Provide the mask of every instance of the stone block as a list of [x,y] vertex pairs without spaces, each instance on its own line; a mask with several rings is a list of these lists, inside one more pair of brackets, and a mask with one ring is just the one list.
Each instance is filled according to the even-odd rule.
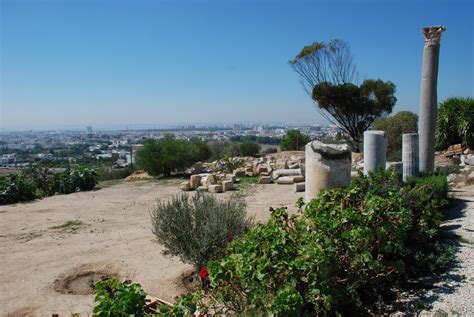
[[191,189],[195,189],[199,187],[201,182],[201,176],[199,175],[191,175],[190,180],[190,185]]
[[211,184],[213,185],[209,185],[208,189],[210,193],[221,193],[223,192],[223,188],[222,185],[216,184]]
[[183,191],[189,191],[191,189],[189,181],[184,182],[180,183],[179,188]]
[[210,185],[216,184],[216,182],[215,178],[212,174],[202,179],[202,184],[205,188],[209,188]]
[[291,176],[281,176],[283,177],[279,177],[277,181],[277,184],[289,185],[294,184],[294,178]]
[[294,183],[298,183],[303,182],[305,181],[305,177],[302,175],[298,175],[296,176],[292,176],[293,180]]
[[299,169],[279,169],[274,171],[273,172],[273,178],[276,179],[282,176],[291,176],[302,175],[301,170]]
[[224,192],[226,192],[234,189],[234,184],[233,182],[228,180],[224,180],[223,182],[222,180],[222,188]]
[[237,169],[233,172],[234,176],[239,177],[244,177],[245,175],[245,169],[240,168],[238,169]]
[[301,182],[299,183],[295,183],[294,186],[295,192],[304,192],[305,190],[305,182]]
[[261,184],[267,184],[271,183],[272,179],[271,176],[261,176],[258,183]]

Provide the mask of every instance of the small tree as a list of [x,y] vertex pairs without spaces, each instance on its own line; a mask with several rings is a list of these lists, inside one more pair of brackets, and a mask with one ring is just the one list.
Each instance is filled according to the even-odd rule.
[[245,141],[241,143],[239,147],[240,153],[243,156],[250,156],[254,157],[255,156],[259,153],[260,149],[260,145],[258,143],[251,141]]
[[153,231],[159,243],[165,247],[164,253],[180,257],[183,262],[190,264],[197,270],[206,266],[208,261],[219,258],[223,253],[224,248],[230,240],[241,236],[251,225],[253,220],[246,216],[244,200],[233,197],[226,201],[220,201],[213,195],[199,192],[192,197],[186,194],[182,194],[174,197],[168,202],[159,201],[151,212]]
[[438,110],[436,130],[436,148],[439,150],[443,150],[447,148],[451,145],[460,143],[471,148],[474,148],[474,99],[469,97],[467,98],[449,98],[441,103]]
[[402,141],[402,135],[406,133],[417,133],[417,125],[418,117],[415,113],[407,111],[401,111],[395,115],[378,119],[379,120],[375,121],[372,127],[375,130],[382,130],[386,132],[387,136],[387,149],[388,155],[398,159],[402,158],[401,157]]
[[302,133],[299,130],[295,129],[287,132],[287,133],[282,139],[280,145],[281,150],[288,151],[295,150],[299,150],[303,149],[306,144],[311,141],[310,137]]
[[198,161],[202,162],[208,160],[212,155],[211,149],[207,143],[203,141],[198,139],[195,139],[190,141],[191,149],[191,155],[190,157],[191,161],[190,163],[192,164]]
[[365,80],[360,87],[357,83],[358,72],[348,44],[341,40],[336,39],[328,43],[321,42],[312,44],[304,47],[294,60],[289,61],[291,68],[299,75],[303,88],[318,106],[322,114],[326,119],[340,128],[351,138],[355,152],[360,150],[361,137],[364,131],[368,129],[377,118],[391,112],[396,102],[395,94],[395,87],[393,83],[380,80]]

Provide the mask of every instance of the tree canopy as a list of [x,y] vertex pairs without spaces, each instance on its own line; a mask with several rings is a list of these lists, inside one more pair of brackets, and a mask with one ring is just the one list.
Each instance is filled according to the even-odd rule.
[[302,133],[298,130],[294,129],[287,132],[287,134],[283,137],[281,142],[280,145],[281,150],[291,151],[292,150],[302,150],[306,144],[310,142],[311,138],[308,136]]
[[336,39],[327,43],[317,42],[303,48],[294,60],[289,61],[290,67],[299,75],[301,83],[304,89],[316,104],[324,117],[337,126],[350,137],[354,150],[359,151],[363,132],[369,128],[376,119],[391,112],[396,102],[395,91],[395,85],[389,81],[366,79],[361,85],[357,84],[358,72],[351,53],[349,45],[344,41]]

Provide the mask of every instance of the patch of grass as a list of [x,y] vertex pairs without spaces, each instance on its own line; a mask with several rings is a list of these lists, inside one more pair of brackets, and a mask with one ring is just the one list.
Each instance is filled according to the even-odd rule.
[[71,220],[73,221],[68,221],[60,225],[51,227],[51,229],[61,229],[75,227],[81,226],[84,223],[78,220]]
[[259,180],[259,176],[254,176],[252,177],[245,177],[239,178],[239,182],[235,184],[236,193],[234,194],[238,197],[243,197],[252,194],[253,190],[255,186],[258,182]]

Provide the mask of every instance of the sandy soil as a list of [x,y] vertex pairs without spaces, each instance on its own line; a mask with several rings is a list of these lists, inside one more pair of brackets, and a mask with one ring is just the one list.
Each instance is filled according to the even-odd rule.
[[[178,294],[184,291],[180,276],[190,268],[176,258],[165,257],[159,252],[163,249],[154,241],[149,213],[156,199],[165,199],[178,192],[177,181],[165,183],[153,181],[143,181],[135,183],[123,183],[94,191],[61,196],[54,196],[30,203],[7,206],[0,206],[0,314],[12,316],[49,316],[53,313],[57,313],[61,316],[67,316],[73,313],[90,314],[93,304],[93,295],[58,294],[62,282],[69,277],[89,272],[109,272],[140,283],[149,294],[171,301]],[[255,215],[257,221],[263,221],[269,217],[268,207],[293,206],[300,195],[293,192],[293,186],[271,185],[256,185],[253,190],[248,191],[247,201],[249,214]],[[68,221],[79,221],[83,224],[66,228],[52,228],[63,224]],[[227,193],[218,196],[225,197]]]

